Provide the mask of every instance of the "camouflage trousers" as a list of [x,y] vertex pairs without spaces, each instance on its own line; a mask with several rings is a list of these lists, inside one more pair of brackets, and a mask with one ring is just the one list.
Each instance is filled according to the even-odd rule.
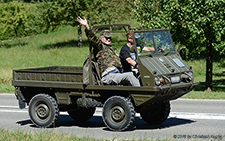
[[105,84],[114,85],[128,85],[140,87],[140,83],[138,79],[133,75],[133,72],[127,72],[125,73],[111,73],[106,76],[102,78],[102,82]]

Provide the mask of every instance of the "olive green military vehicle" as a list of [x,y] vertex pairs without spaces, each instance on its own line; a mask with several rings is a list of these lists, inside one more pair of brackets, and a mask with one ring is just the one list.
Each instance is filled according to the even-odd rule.
[[[20,108],[24,108],[27,102],[30,117],[33,123],[38,127],[48,127],[53,125],[59,116],[60,111],[67,111],[71,118],[79,122],[84,122],[91,118],[95,112],[96,107],[102,107],[102,117],[105,124],[109,129],[116,131],[129,130],[132,126],[134,122],[136,113],[140,113],[143,120],[150,124],[159,124],[165,121],[169,115],[170,111],[170,101],[174,100],[191,91],[193,86],[195,85],[192,68],[184,62],[178,52],[174,47],[169,30],[165,29],[131,30],[129,25],[125,24],[112,24],[108,25],[93,26],[92,29],[96,34],[103,28],[109,28],[110,31],[114,32],[132,32],[134,44],[131,50],[138,63],[138,73],[134,73],[140,79],[141,87],[137,87],[120,85],[108,85],[102,84],[98,65],[92,54],[93,49],[90,43],[89,54],[84,62],[84,66],[77,67],[73,66],[57,66],[38,68],[23,69],[13,70],[13,85],[16,89],[16,96],[20,104]],[[143,47],[154,47],[155,52],[146,52],[142,51]],[[114,28],[116,27],[124,27],[122,28]]]

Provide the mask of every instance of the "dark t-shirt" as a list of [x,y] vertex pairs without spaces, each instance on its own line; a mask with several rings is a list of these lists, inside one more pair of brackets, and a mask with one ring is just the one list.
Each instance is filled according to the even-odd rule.
[[121,61],[124,72],[127,72],[132,71],[131,68],[131,64],[130,64],[125,60],[128,58],[132,58],[130,54],[130,51],[128,46],[127,45],[126,43],[121,49],[120,52],[119,56],[120,56]]

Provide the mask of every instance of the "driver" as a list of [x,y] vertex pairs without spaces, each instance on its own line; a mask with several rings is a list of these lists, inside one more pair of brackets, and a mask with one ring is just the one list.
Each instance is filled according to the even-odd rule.
[[[127,34],[127,44],[126,42],[122,48],[121,47],[120,53],[120,57],[124,72],[128,72],[132,71],[133,68],[137,68],[138,66],[138,65],[135,58],[135,53],[131,53],[130,51],[130,47],[132,46],[134,42],[133,37],[131,32]],[[144,47],[139,44],[136,42],[137,43],[136,46],[139,54],[141,51],[152,52],[156,50],[152,47]]]
[[109,31],[105,31],[101,32],[99,39],[96,36],[91,30],[85,17],[84,18],[78,17],[77,20],[78,22],[86,27],[86,35],[90,41],[94,49],[93,48],[93,53],[96,60],[99,65],[100,70],[102,77],[102,82],[105,84],[116,84],[116,85],[120,84],[125,85],[140,86],[139,80],[134,76],[132,72],[121,73],[122,71],[122,66],[117,53],[116,55],[116,49],[110,45],[111,43],[111,35]]

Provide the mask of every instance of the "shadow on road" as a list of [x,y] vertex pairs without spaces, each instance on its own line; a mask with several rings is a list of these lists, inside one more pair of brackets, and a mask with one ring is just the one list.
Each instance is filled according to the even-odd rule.
[[92,118],[85,122],[78,122],[74,120],[68,115],[60,115],[60,116],[56,124],[56,127],[67,126],[77,126],[87,128],[87,127],[90,128],[95,128],[104,127],[105,125],[103,121],[101,116],[93,116]]
[[[93,116],[92,118],[85,122],[84,123],[78,122],[74,120],[68,115],[60,115],[59,118],[56,123],[55,128],[63,127],[67,127],[76,126],[84,128],[99,128],[104,127],[103,130],[108,131],[110,131],[105,125],[103,121],[101,116]],[[140,118],[138,117],[137,116],[135,120],[134,127],[133,126],[132,131],[135,130],[139,130],[150,129],[152,130],[157,129],[161,129],[168,128],[181,125],[194,123],[195,121],[187,119],[175,118],[168,118],[166,121],[159,125],[150,125],[148,124]],[[19,121],[16,123],[22,125],[20,126],[30,125],[30,127],[37,128],[32,122],[31,120],[22,120],[24,121]]]
[[33,124],[31,120],[24,120],[22,121],[18,121],[17,124],[21,124],[19,125],[24,126],[28,124]]
[[195,121],[187,119],[175,118],[169,118],[161,124],[157,125],[151,125],[146,123],[146,122],[139,118],[137,118],[136,117],[135,122],[136,129],[160,129],[169,128],[175,126],[183,125],[186,124],[190,124],[194,122],[195,122]]

